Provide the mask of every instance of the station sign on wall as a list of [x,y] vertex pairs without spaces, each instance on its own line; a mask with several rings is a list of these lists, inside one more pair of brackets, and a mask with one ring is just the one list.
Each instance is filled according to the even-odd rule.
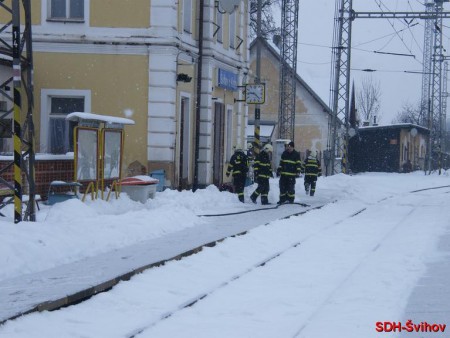
[[218,68],[218,86],[225,89],[232,91],[237,91],[238,89],[238,75],[235,73]]

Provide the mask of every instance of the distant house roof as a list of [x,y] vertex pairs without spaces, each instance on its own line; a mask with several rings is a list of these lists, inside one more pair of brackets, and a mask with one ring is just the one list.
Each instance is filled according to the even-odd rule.
[[[332,111],[329,107],[317,94],[302,78],[297,72],[296,74],[296,78],[299,83],[306,89],[323,108],[325,112],[326,112],[330,115],[332,115]],[[266,40],[261,38],[260,40],[263,45],[264,46],[265,46],[268,51],[270,51],[277,60],[281,60],[281,55],[277,52],[275,48],[269,44]],[[251,42],[250,47],[250,51],[256,45],[257,39],[255,39]]]

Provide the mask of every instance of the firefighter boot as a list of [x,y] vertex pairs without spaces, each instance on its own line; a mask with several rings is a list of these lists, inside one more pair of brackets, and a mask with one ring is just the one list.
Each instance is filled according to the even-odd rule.
[[256,201],[258,196],[254,191],[250,197],[251,201],[256,204],[257,203]]
[[266,205],[271,204],[268,202],[268,198],[267,196],[261,195],[261,203],[262,205]]

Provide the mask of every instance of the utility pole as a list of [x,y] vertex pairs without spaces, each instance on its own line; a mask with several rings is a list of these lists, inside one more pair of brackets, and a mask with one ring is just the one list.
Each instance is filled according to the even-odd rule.
[[[349,98],[350,76],[351,46],[351,38],[352,22],[351,13],[353,12],[352,5],[352,0],[337,0],[335,11],[335,21],[333,45],[333,52],[332,73],[330,106],[331,106],[333,114],[329,124],[329,134],[328,147],[329,162],[327,175],[337,173],[341,171],[346,173],[346,158],[348,158],[347,149],[349,122]],[[339,163],[336,163],[336,157],[340,157],[344,160],[339,169]]]
[[[257,26],[256,49],[256,73],[255,84],[259,85],[261,82],[261,48],[260,39],[262,39],[261,32],[262,0],[257,0]],[[261,148],[260,133],[260,104],[256,104],[255,107],[254,135],[255,153],[257,156],[259,153]]]
[[[427,18],[429,19],[425,19],[424,37],[423,60],[422,88],[421,101],[421,118],[420,120],[423,125],[427,125],[429,116],[429,107],[431,76],[432,57],[433,39],[433,22],[432,18]],[[431,15],[434,11],[434,4],[433,0],[429,0],[425,5],[425,12]]]
[[[432,169],[433,147],[436,146],[440,153],[441,150],[442,136],[441,130],[442,126],[440,122],[442,115],[442,64],[444,59],[442,41],[442,22],[443,2],[447,2],[449,0],[435,0],[434,34],[434,41],[432,61],[432,76],[431,99],[431,110],[429,113],[429,120],[428,120],[430,132],[430,136],[428,144],[427,158],[428,160],[428,170],[430,173]],[[439,160],[440,154],[438,155],[438,164],[440,167],[440,162]]]
[[443,162],[443,155],[447,149],[446,145],[447,141],[447,131],[446,120],[447,100],[448,94],[447,90],[448,70],[448,63],[446,60],[444,63],[444,67],[442,79],[443,82],[442,87],[442,104],[441,109],[442,113],[440,119],[440,131],[441,133],[440,138],[441,142],[440,147],[440,155],[439,153],[440,159],[439,174],[441,174],[441,170]]
[[295,125],[295,105],[296,97],[297,53],[298,27],[298,18],[299,0],[283,0],[282,4],[281,37],[281,49],[280,90],[279,113],[279,139],[289,139],[294,141]]
[[203,45],[203,34],[204,12],[204,0],[199,0],[199,16],[198,43],[198,55],[197,62],[196,95],[195,123],[195,140],[194,163],[193,193],[198,189],[199,154],[200,140],[200,123],[202,87],[202,67]]
[[20,90],[21,88],[21,72],[20,49],[20,40],[21,36],[20,31],[20,7],[19,0],[14,0],[12,4],[13,8],[12,44],[13,48],[12,52],[13,60],[13,96],[14,100],[13,129],[14,161],[14,223],[18,223],[22,221],[22,187],[21,166],[22,162],[21,149],[21,137],[22,133],[21,128],[21,111],[22,107]]
[[[0,27],[0,32],[6,33],[11,32],[10,44],[5,38],[0,38],[0,55],[4,56],[3,60],[11,60],[11,77],[0,83],[0,93],[13,105],[13,109],[7,109],[6,113],[0,115],[0,119],[13,118],[13,144],[14,156],[13,161],[0,170],[0,183],[13,193],[12,197],[6,196],[0,204],[0,209],[9,204],[14,203],[14,222],[18,223],[23,220],[36,221],[35,210],[35,199],[34,162],[35,158],[34,147],[34,134],[33,111],[34,107],[33,92],[33,72],[31,20],[31,0],[12,0],[10,7],[2,2],[0,10],[6,19],[9,14],[12,18]],[[24,216],[22,214],[23,209],[22,196],[27,188],[29,197]],[[24,107],[26,107],[26,115],[22,126],[22,122]],[[12,97],[8,92],[12,84],[13,90]],[[25,22],[22,26],[19,18],[24,18]],[[13,183],[11,183],[11,168],[13,172]],[[20,27],[24,27],[23,33]]]
[[[450,18],[450,12],[443,12],[443,2],[449,2],[449,0],[434,0],[434,10],[431,10],[432,6],[427,4],[427,12],[355,12],[352,8],[352,0],[336,0],[336,11],[333,50],[333,63],[331,89],[332,98],[331,103],[333,114],[329,127],[329,141],[328,145],[331,173],[333,173],[335,161],[335,156],[346,155],[346,141],[341,143],[341,136],[338,130],[342,125],[345,130],[344,138],[348,139],[348,100],[350,71],[351,35],[351,22],[356,18],[375,19],[383,18],[388,19],[411,19],[415,18],[429,20],[433,20],[435,32],[434,37],[434,48],[432,64],[425,60],[424,66],[432,65],[431,99],[422,97],[422,104],[427,100],[429,108],[428,119],[428,127],[430,131],[430,138],[428,144],[427,155],[425,170],[431,168],[431,159],[432,145],[436,137],[433,131],[433,123],[436,124],[441,116],[442,100],[442,63],[443,59],[442,34],[442,18]],[[430,87],[425,84],[422,89],[424,94]],[[428,72],[423,71],[425,76]]]
[[448,88],[447,84],[449,67],[448,69],[448,61],[445,61],[444,64],[443,76],[442,95],[442,115],[441,120],[442,142],[442,152],[446,152],[447,148],[446,146],[447,132],[446,119],[447,121],[447,113],[446,115],[447,109]]

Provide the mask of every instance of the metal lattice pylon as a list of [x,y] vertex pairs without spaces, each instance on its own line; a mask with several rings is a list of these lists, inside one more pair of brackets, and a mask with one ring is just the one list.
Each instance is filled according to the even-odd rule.
[[442,127],[441,123],[442,115],[442,64],[444,59],[442,41],[442,21],[443,3],[440,1],[435,1],[434,35],[434,40],[432,62],[432,73],[431,96],[431,102],[428,120],[428,127],[430,130],[430,138],[428,143],[427,160],[427,168],[429,171],[433,168],[432,161],[434,147],[439,148],[442,143],[441,135],[442,137]]
[[[425,31],[425,39],[424,64],[422,92],[422,110],[426,105],[426,121],[431,133],[427,154],[427,167],[431,169],[431,147],[435,141],[442,143],[436,135],[444,135],[442,119],[444,115],[442,107],[442,62],[444,58],[442,43],[442,18],[450,18],[450,12],[443,12],[443,2],[449,2],[449,0],[436,0],[431,4],[426,3],[426,12],[353,12],[352,7],[352,0],[336,0],[335,25],[333,47],[331,94],[330,105],[333,111],[333,115],[329,125],[329,137],[327,153],[329,157],[327,174],[332,174],[340,170],[335,158],[342,157],[342,171],[347,171],[346,152],[348,139],[349,93],[351,38],[351,21],[357,18],[376,19],[380,18],[393,19],[410,19],[415,18],[424,19],[431,23]],[[434,38],[431,37],[432,28],[434,28]]]
[[[33,99],[33,72],[31,20],[31,0],[12,0],[10,8],[1,0],[0,11],[5,14],[5,18],[11,17],[0,29],[0,54],[6,66],[11,68],[10,77],[0,84],[0,93],[8,102],[12,103],[12,107],[0,116],[2,123],[7,118],[13,118],[13,131],[14,159],[0,171],[0,184],[7,190],[12,191],[12,196],[5,197],[0,204],[0,209],[9,203],[14,203],[14,220],[15,224],[23,220],[35,221],[35,197],[34,164],[35,159],[34,146]],[[29,197],[24,216],[22,214],[22,192],[27,192]],[[8,178],[13,167],[13,182]],[[24,25],[19,22],[21,17],[25,19]],[[7,89],[13,87],[13,95]]]
[[[432,18],[427,18],[429,19],[425,19],[424,37],[423,60],[422,88],[421,101],[421,106],[420,121],[424,126],[428,126],[428,113],[431,102],[430,103],[431,77],[432,62],[433,34],[433,29],[434,23]],[[434,3],[432,0],[425,4],[425,9],[428,14],[434,13]]]
[[442,108],[441,129],[441,151],[446,153],[447,149],[446,145],[447,135],[447,124],[446,126],[447,116],[446,118],[448,91],[447,87],[448,73],[448,63],[446,60],[444,63],[443,77],[442,94]]
[[283,0],[282,5],[281,38],[280,92],[279,111],[279,138],[294,140],[295,114],[296,84],[297,45],[298,33],[298,18],[299,0]]
[[[329,124],[328,150],[329,160],[328,170],[327,174],[333,174],[341,171],[345,173],[347,170],[347,156],[346,152],[348,139],[349,99],[350,66],[351,54],[351,38],[352,20],[351,16],[352,8],[352,0],[337,0],[335,11],[335,20],[333,44],[333,55],[330,105],[332,109],[333,114]],[[336,161],[338,157],[342,158],[342,164]]]

